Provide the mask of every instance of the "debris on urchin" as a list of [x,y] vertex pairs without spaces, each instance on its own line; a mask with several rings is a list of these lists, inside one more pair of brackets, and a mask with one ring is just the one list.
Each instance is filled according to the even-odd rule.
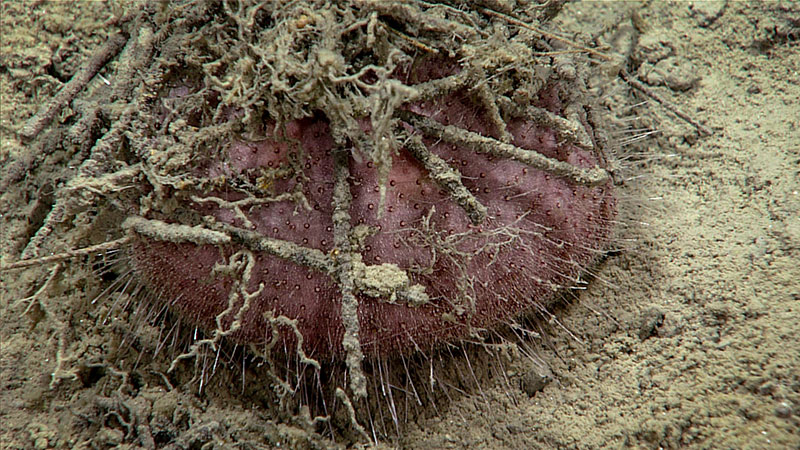
[[605,248],[614,219],[615,202],[601,129],[585,99],[579,52],[560,51],[564,43],[526,23],[548,20],[548,9],[522,9],[516,18],[465,2],[461,7],[425,2],[244,1],[198,4],[178,1],[168,9],[148,3],[125,26],[131,34],[120,57],[109,103],[95,102],[85,110],[108,118],[113,125],[96,140],[25,257],[30,257],[55,224],[100,196],[129,216],[122,226],[131,244],[131,263],[137,277],[184,319],[208,332],[196,345],[216,346],[222,338],[251,346],[265,355],[296,359],[318,365],[318,361],[345,361],[352,391],[358,398],[366,394],[361,366],[363,359],[426,350],[479,333],[554,298],[559,289],[574,285]]

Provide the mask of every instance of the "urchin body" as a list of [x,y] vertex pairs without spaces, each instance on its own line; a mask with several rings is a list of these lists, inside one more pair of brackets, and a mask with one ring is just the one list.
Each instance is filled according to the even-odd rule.
[[[559,289],[573,285],[597,258],[608,240],[616,204],[609,180],[585,183],[492,151],[426,134],[408,122],[428,120],[428,126],[454,127],[469,136],[488,137],[489,146],[514,148],[573,166],[577,171],[604,168],[605,160],[597,148],[581,148],[551,128],[528,118],[508,117],[500,130],[488,118],[487,109],[466,86],[441,97],[403,103],[399,128],[406,137],[406,146],[395,149],[384,182],[374,161],[357,159],[358,149],[337,147],[325,115],[290,122],[277,132],[271,123],[264,127],[266,139],[230,142],[223,157],[200,170],[199,177],[247,178],[255,190],[192,195],[193,207],[234,237],[234,243],[220,246],[169,242],[141,234],[134,242],[133,259],[136,272],[187,319],[207,330],[219,329],[238,342],[291,350],[302,335],[304,354],[325,360],[343,357],[346,330],[342,318],[342,299],[348,289],[357,302],[358,340],[363,353],[381,357],[434,347],[503,322],[537,304],[547,304]],[[233,292],[236,275],[215,273],[215,268],[244,248],[254,252],[253,266],[239,293]],[[529,105],[558,117],[565,116],[563,85],[553,79]],[[347,200],[335,199],[337,152],[342,155]],[[468,203],[440,180],[448,176],[469,197]],[[428,81],[433,70],[423,64],[413,77]],[[422,159],[433,157],[447,165],[437,168]],[[588,137],[595,133],[587,121],[579,123]],[[340,230],[334,222],[337,212],[345,219]],[[461,70],[455,62],[447,61],[449,72]],[[245,306],[245,293],[257,293]],[[506,143],[499,138],[506,132],[511,139]],[[276,324],[276,316],[292,321]],[[260,240],[272,249],[258,248]]]

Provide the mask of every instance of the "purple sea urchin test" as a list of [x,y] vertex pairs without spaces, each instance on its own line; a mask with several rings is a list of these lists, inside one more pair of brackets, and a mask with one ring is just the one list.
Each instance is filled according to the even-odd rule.
[[[237,342],[291,350],[301,341],[304,354],[317,359],[344,358],[348,326],[343,319],[343,298],[350,296],[357,304],[357,324],[351,324],[363,353],[380,356],[431,348],[505,321],[537,304],[547,304],[560,288],[572,285],[600,254],[610,234],[615,208],[613,189],[605,173],[606,162],[592,124],[572,91],[577,86],[552,74],[526,102],[513,101],[505,94],[470,85],[469,69],[451,58],[422,56],[396,68],[384,83],[397,83],[405,96],[396,102],[388,130],[378,130],[366,111],[355,119],[362,137],[353,140],[323,108],[311,116],[278,123],[268,117],[244,134],[218,143],[219,151],[192,170],[195,177],[209,182],[205,191],[187,190],[176,197],[180,207],[202,216],[212,227],[233,237],[226,243],[174,242],[137,230],[133,253],[134,270],[186,319],[206,330],[219,330]],[[383,154],[373,138],[380,131],[390,143]],[[244,249],[251,259],[233,269],[231,263]],[[369,70],[361,78],[362,84],[378,84]],[[170,103],[188,98],[172,95]]]

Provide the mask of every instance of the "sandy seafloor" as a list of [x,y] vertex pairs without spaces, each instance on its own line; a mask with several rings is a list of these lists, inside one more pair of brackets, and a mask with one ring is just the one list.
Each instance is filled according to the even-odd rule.
[[[551,368],[553,381],[530,397],[520,387],[520,378],[535,365],[527,358],[509,362],[505,377],[487,376],[477,367],[479,386],[410,419],[398,440],[381,445],[422,448],[800,448],[800,40],[800,7],[790,2],[649,2],[571,3],[558,19],[563,27],[593,35],[604,27],[631,27],[630,11],[637,11],[638,42],[632,54],[645,64],[640,75],[655,91],[715,132],[700,138],[693,127],[652,102],[636,107],[633,123],[656,131],[648,138],[622,148],[628,178],[621,191],[624,225],[618,245],[624,249],[609,256],[588,288],[567,304],[553,309],[556,316],[535,343],[540,364]],[[94,325],[103,305],[90,303],[100,281],[92,281],[91,269],[74,262],[66,266],[56,283],[38,297],[39,307],[20,300],[34,293],[47,277],[48,266],[0,274],[0,448],[133,448],[148,443],[140,437],[166,419],[176,425],[180,444],[197,448],[210,443],[222,448],[266,448],[282,440],[285,446],[313,447],[337,444],[303,437],[301,429],[275,424],[244,399],[197,393],[195,386],[138,385],[135,379],[117,392],[121,377],[107,370],[100,381],[70,378],[70,370],[101,357],[123,331]],[[59,86],[48,66],[68,74],[108,36],[103,24],[113,5],[97,1],[41,1],[3,0],[0,9],[0,166],[9,164],[29,150],[14,133]],[[45,174],[68,162],[57,156],[40,159],[31,176],[0,193],[0,264],[15,261],[25,243],[28,217],[35,214],[35,194]],[[597,82],[608,105],[632,105],[647,99],[632,96],[618,78]],[[70,236],[56,235],[49,247],[54,251],[70,243]],[[103,423],[88,434],[91,417],[102,417]],[[137,370],[165,370],[164,360]],[[619,141],[633,134],[616,128]]]

